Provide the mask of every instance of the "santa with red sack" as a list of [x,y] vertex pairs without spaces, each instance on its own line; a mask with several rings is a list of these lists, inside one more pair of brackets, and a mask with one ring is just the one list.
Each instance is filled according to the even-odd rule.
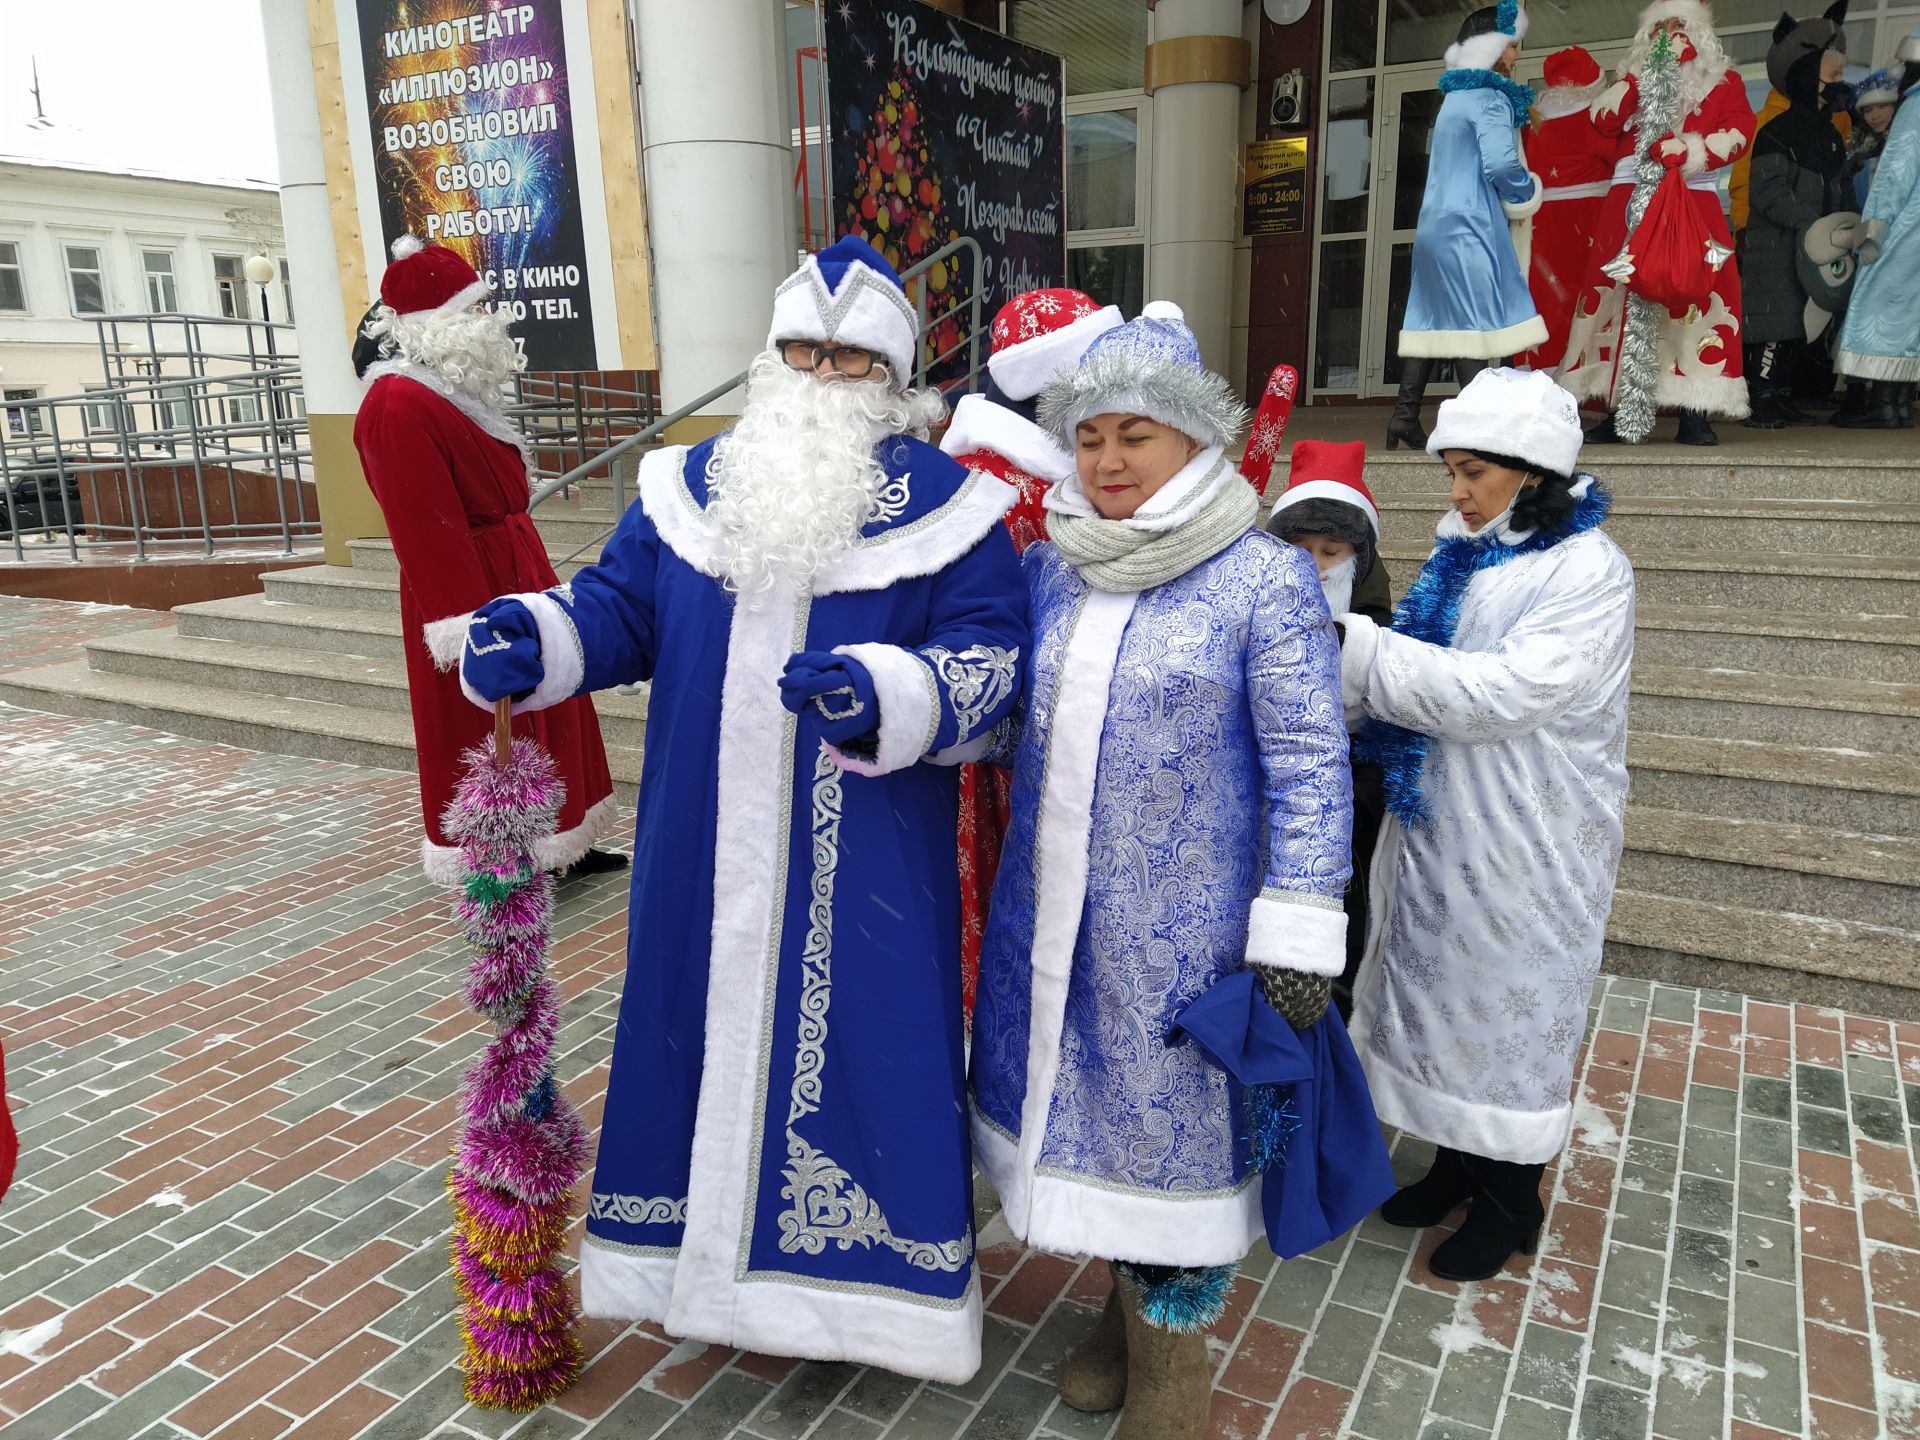
[[[454,797],[463,751],[487,740],[493,719],[463,697],[456,666],[466,645],[487,642],[485,630],[469,633],[470,612],[499,594],[543,591],[558,584],[550,559],[529,514],[528,443],[502,407],[503,389],[525,362],[509,332],[510,316],[484,309],[490,289],[460,254],[407,236],[395,242],[376,305],[363,325],[355,360],[367,385],[353,433],[366,478],[382,510],[400,568],[402,635],[415,735],[424,824],[423,861],[430,879],[453,886],[462,878],[461,854],[443,829],[443,814]],[[627,859],[590,848],[616,819],[607,760],[592,702],[585,696],[514,720],[515,734],[536,740],[555,761],[566,788],[556,834],[538,845],[541,866],[568,873],[618,869]]]
[[[1003,519],[1019,552],[1048,536],[1043,499],[1047,490],[1075,472],[1075,458],[1035,421],[1035,398],[1048,383],[1073,371],[1093,339],[1124,322],[1118,306],[1103,307],[1078,289],[1050,288],[1022,293],[1002,306],[992,322],[987,388],[959,400],[940,448],[967,468],[984,471],[1013,486],[1018,497]],[[959,856],[961,886],[963,1000],[970,1016],[978,975],[979,951],[999,857],[1010,816],[1011,772],[982,764],[964,766],[960,779]]]
[[[1742,364],[1742,304],[1738,271],[1720,192],[1726,169],[1751,146],[1755,120],[1745,86],[1714,32],[1711,12],[1701,0],[1659,0],[1642,12],[1619,79],[1599,96],[1589,111],[1599,131],[1616,145],[1613,180],[1597,227],[1558,379],[1577,399],[1601,401],[1611,413],[1619,408],[1622,386],[1636,380],[1620,372],[1633,270],[1628,209],[1637,184],[1635,144],[1642,124],[1660,126],[1647,153],[1663,162],[1676,162],[1710,246],[1700,293],[1685,306],[1669,306],[1660,324],[1649,383],[1652,405],[1680,410],[1679,442],[1697,445],[1718,444],[1708,417],[1744,418],[1750,409]],[[1643,79],[1657,37],[1664,34],[1676,60],[1677,93],[1672,120],[1643,114]],[[1586,437],[1595,444],[1619,441],[1611,416]]]
[[1585,48],[1573,45],[1549,55],[1543,71],[1546,88],[1535,105],[1535,119],[1526,147],[1529,166],[1542,178],[1542,206],[1532,218],[1529,287],[1533,302],[1548,330],[1548,340],[1524,354],[1517,363],[1521,368],[1552,370],[1562,362],[1577,296],[1586,278],[1593,236],[1610,190],[1617,150],[1616,142],[1601,133],[1589,111],[1605,86],[1601,66]]

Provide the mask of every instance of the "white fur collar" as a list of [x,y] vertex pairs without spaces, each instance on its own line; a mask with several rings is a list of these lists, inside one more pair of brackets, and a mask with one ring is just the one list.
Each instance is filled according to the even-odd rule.
[[[1116,523],[1153,534],[1174,530],[1200,512],[1229,481],[1244,482],[1235,470],[1224,464],[1224,447],[1214,446],[1201,450],[1130,518]],[[1043,501],[1046,509],[1083,518],[1103,518],[1081,486],[1076,469],[1049,488]]]
[[1074,459],[1048,431],[1018,413],[977,393],[964,396],[954,409],[952,421],[940,445],[943,452],[956,458],[979,451],[988,451],[1003,457],[1026,474],[1051,483],[1057,483],[1074,469]]
[[1559,119],[1583,110],[1587,110],[1606,87],[1607,81],[1605,75],[1587,86],[1561,86],[1548,89],[1539,98],[1536,107],[1541,120]]
[[531,450],[525,436],[503,410],[486,404],[454,388],[430,368],[397,358],[389,358],[370,365],[363,378],[369,388],[376,380],[389,376],[397,376],[417,383],[446,399],[488,435],[516,447],[530,468],[532,461]]

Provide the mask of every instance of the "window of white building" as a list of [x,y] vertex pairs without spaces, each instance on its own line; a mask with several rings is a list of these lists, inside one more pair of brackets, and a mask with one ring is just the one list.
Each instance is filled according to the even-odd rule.
[[100,249],[96,246],[65,245],[64,253],[72,312],[76,315],[104,314],[107,310],[105,281]]
[[[83,424],[89,436],[116,437],[122,429],[132,431],[131,417],[126,415],[124,402],[108,394],[109,387],[103,384],[82,384],[83,393],[91,394],[102,393],[105,398],[87,403],[83,408]],[[123,428],[121,420],[126,422]]]
[[179,304],[173,252],[162,249],[144,249],[142,253],[147,299],[147,307],[150,313],[163,314],[179,313]]
[[250,312],[242,258],[236,255],[215,255],[213,259],[216,287],[221,315],[228,318],[246,319],[250,317]]
[[27,306],[19,242],[8,240],[0,242],[0,311],[25,311]]
[[4,400],[7,434],[17,438],[45,433],[44,407],[31,403],[42,393],[38,387],[6,387],[0,396]]
[[295,317],[293,295],[291,285],[289,263],[284,258],[279,261],[279,270],[285,321],[293,324]]

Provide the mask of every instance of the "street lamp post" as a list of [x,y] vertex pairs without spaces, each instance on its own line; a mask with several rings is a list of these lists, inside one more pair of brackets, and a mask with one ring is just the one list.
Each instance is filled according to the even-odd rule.
[[268,287],[276,277],[274,262],[264,254],[255,254],[245,260],[243,270],[247,280],[259,287],[265,340],[269,361],[267,388],[273,427],[277,433],[279,419],[278,378],[273,372],[277,367],[277,355],[272,325]]

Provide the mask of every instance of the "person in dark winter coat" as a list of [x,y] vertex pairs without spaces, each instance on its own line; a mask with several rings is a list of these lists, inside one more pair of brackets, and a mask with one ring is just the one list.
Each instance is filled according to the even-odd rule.
[[1767,61],[1769,79],[1788,100],[1788,108],[1756,135],[1751,172],[1750,211],[1742,258],[1752,412],[1744,424],[1765,429],[1818,422],[1792,403],[1796,370],[1825,364],[1810,354],[1806,316],[1808,294],[1800,278],[1797,257],[1806,227],[1823,217],[1852,208],[1845,147],[1833,126],[1821,66],[1839,28],[1827,17],[1801,22],[1782,14]]

